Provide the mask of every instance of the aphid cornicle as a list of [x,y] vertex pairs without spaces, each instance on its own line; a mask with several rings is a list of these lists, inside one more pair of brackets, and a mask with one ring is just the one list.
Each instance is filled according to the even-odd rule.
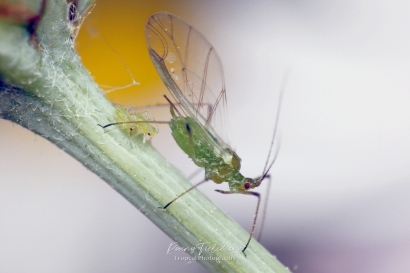
[[[174,99],[175,103],[165,96],[170,105],[172,119],[168,122],[174,139],[178,145],[193,161],[196,165],[205,169],[205,179],[179,195],[161,208],[165,209],[183,195],[205,181],[211,180],[218,184],[228,182],[230,191],[215,190],[224,194],[242,194],[258,196],[258,203],[250,236],[242,252],[246,250],[254,233],[260,202],[260,194],[249,190],[259,186],[266,177],[276,158],[277,152],[270,165],[266,164],[262,175],[255,179],[245,177],[240,173],[241,159],[223,139],[225,136],[225,122],[226,93],[222,65],[219,57],[213,47],[202,34],[178,17],[165,12],[153,14],[147,21],[145,31],[150,56],[158,73]],[[124,124],[124,121],[105,125],[104,128],[113,125]],[[280,107],[278,107],[274,135],[274,140]],[[280,95],[279,106],[282,97]],[[131,123],[139,123],[135,121]]]

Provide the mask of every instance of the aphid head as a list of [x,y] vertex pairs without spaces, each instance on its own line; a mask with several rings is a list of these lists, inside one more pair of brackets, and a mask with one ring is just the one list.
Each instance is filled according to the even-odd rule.
[[240,189],[241,190],[247,190],[252,189],[259,186],[261,184],[261,180],[257,179],[257,180],[250,178],[245,178],[243,182],[243,184]]

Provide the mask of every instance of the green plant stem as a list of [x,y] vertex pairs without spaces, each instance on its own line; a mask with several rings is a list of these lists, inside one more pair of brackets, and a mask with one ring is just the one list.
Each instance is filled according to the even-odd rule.
[[[29,40],[30,35],[24,26],[0,20],[0,117],[14,122],[49,140],[75,158],[110,185],[182,247],[194,247],[204,243],[208,246],[234,248],[238,251],[202,251],[201,256],[214,259],[199,261],[211,272],[288,272],[288,270],[257,242],[253,239],[247,251],[248,259],[240,252],[248,238],[247,233],[223,213],[204,196],[199,191],[195,190],[165,210],[157,209],[192,185],[149,144],[143,142],[141,138],[130,139],[123,130],[111,130],[107,132],[97,125],[115,122],[115,111],[112,105],[105,97],[82,64],[74,49],[67,18],[67,3],[61,0],[48,1],[43,15],[36,31],[36,37],[42,50],[38,51]],[[39,6],[39,1],[27,1],[32,6]],[[232,256],[233,260],[217,260]],[[197,248],[192,256],[199,256]]]

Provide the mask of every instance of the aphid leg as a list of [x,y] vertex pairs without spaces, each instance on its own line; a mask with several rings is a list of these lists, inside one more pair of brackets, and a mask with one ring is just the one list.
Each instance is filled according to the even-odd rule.
[[128,121],[118,122],[110,123],[105,125],[97,124],[99,126],[104,129],[111,126],[121,125],[128,124],[137,124],[146,123],[163,124],[167,124],[178,123],[180,122],[166,121],[156,121],[146,120],[144,121]]
[[216,191],[223,194],[235,194],[237,193],[247,195],[252,195],[257,197],[258,199],[256,210],[254,217],[253,223],[249,238],[245,246],[242,251],[243,255],[244,254],[246,258],[248,256],[245,254],[245,250],[246,250],[251,240],[255,230],[258,213],[260,205],[260,195],[258,192],[246,191],[235,192],[219,190],[218,189],[214,191]]
[[111,126],[117,125],[130,124],[147,123],[164,124],[168,124],[172,122],[168,121],[152,121],[146,120],[148,121],[128,121],[120,122],[110,123],[105,125],[97,124],[99,126],[103,128],[104,129]]
[[166,95],[164,95],[164,98],[167,100],[171,107],[171,109],[173,109],[177,112],[180,117],[181,115],[181,114],[176,107]]
[[[274,145],[276,137],[277,130],[280,116],[282,104],[285,88],[289,75],[290,71],[288,69],[285,74],[282,81],[282,84],[279,95],[278,104],[273,134],[269,152],[268,155],[267,160],[265,164],[264,169],[262,173],[266,175],[269,171],[269,170],[272,166],[274,161],[276,158],[278,151],[279,148],[277,148],[275,156],[273,160],[273,161],[269,167],[268,166],[269,159],[271,155],[272,149]],[[280,140],[278,140],[279,144],[278,146],[280,146]]]
[[266,191],[264,203],[262,210],[262,214],[260,224],[259,232],[257,237],[257,241],[260,242],[266,218],[267,209],[268,201],[270,195],[271,183],[271,177],[270,175],[266,175],[265,178],[269,180],[267,183],[268,183]]
[[163,207],[159,207],[157,208],[164,209],[165,209],[178,199],[193,189],[206,182],[210,180],[206,178],[204,180],[196,184],[182,193],[180,194],[164,206]]

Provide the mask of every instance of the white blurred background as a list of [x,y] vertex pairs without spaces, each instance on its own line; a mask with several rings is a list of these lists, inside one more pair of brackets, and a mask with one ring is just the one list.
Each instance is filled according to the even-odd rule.
[[[410,37],[410,2],[400,1],[222,1],[182,1],[155,1],[153,6],[137,1],[112,2],[98,1],[94,12],[105,8],[104,17],[90,17],[85,26],[88,30],[95,28],[123,58],[141,84],[137,89],[144,89],[143,73],[132,67],[140,62],[132,55],[147,54],[145,43],[132,45],[131,51],[122,50],[116,43],[125,43],[134,36],[144,39],[143,26],[148,16],[157,11],[167,11],[182,18],[204,34],[217,50],[224,65],[229,107],[230,135],[237,152],[242,159],[242,174],[253,178],[261,174],[270,144],[279,91],[286,71],[291,70],[286,86],[279,127],[281,142],[279,157],[271,172],[273,179],[266,224],[261,243],[283,263],[298,272],[320,273],[369,272],[410,272],[410,143]],[[172,241],[121,196],[77,162],[41,138],[7,121],[0,120],[0,272],[207,272],[201,265],[176,260],[165,252]],[[214,192],[217,187],[226,190],[226,186],[209,183],[200,189],[243,227],[250,231],[256,200],[244,196],[224,196]],[[166,157],[187,176],[197,169],[176,146],[166,127],[161,127],[159,136],[152,141]],[[108,74],[123,74],[127,82],[126,72],[112,51],[105,44],[106,52],[94,61]],[[96,26],[100,19],[110,23],[111,31]],[[111,84],[105,75],[96,73],[96,81]],[[87,42],[85,38],[78,43],[80,53],[86,50]],[[112,25],[123,16],[127,23],[119,28]],[[112,62],[120,68],[114,70]],[[109,36],[115,31],[118,36]]]

